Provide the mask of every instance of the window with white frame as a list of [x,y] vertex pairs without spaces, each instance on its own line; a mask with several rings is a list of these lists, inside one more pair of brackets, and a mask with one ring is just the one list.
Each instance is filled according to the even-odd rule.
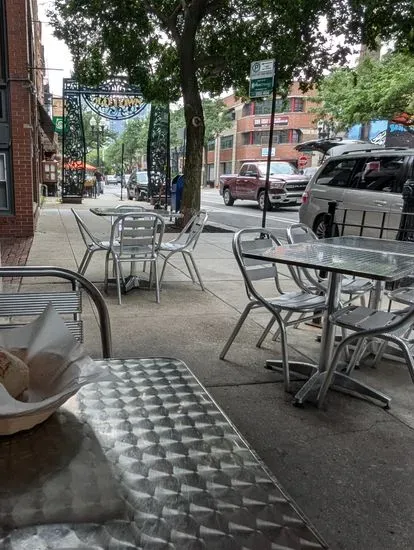
[[7,157],[6,153],[0,152],[0,211],[6,211],[10,209],[8,187]]

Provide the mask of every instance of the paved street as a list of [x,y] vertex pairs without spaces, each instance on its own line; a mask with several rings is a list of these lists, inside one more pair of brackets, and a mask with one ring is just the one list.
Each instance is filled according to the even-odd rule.
[[[209,212],[209,222],[220,224],[234,230],[246,227],[261,226],[262,220],[262,213],[259,209],[257,203],[252,201],[236,201],[234,205],[230,207],[225,206],[221,197],[218,189],[212,189],[208,188],[201,191],[201,206]],[[284,238],[286,228],[291,224],[298,220],[298,213],[299,207],[284,207],[277,211],[266,212],[266,227],[273,229],[276,236]],[[110,185],[105,186],[105,194],[109,193],[119,198],[121,194],[120,186]],[[123,198],[127,201],[125,188],[123,191]]]

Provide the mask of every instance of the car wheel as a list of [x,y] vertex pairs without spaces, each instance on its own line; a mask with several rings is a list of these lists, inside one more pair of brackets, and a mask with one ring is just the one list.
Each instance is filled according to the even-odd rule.
[[[320,239],[327,238],[327,226],[328,214],[324,214],[317,217],[314,224],[313,230],[319,240]],[[339,236],[339,230],[337,224],[333,224],[333,229],[332,236]]]
[[224,204],[227,206],[232,206],[234,203],[234,199],[231,194],[229,188],[225,188],[223,191],[223,196]]
[[[262,190],[259,194],[258,199],[259,210],[263,211],[265,206],[265,191]],[[268,206],[268,210],[270,210],[272,209],[272,205],[269,200]]]

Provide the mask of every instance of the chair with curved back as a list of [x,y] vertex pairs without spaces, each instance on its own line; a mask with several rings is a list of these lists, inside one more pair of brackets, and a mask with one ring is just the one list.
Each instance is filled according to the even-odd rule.
[[83,275],[86,271],[92,257],[95,252],[102,251],[108,252],[110,245],[110,241],[103,241],[99,239],[95,236],[93,234],[79,215],[73,208],[71,210],[74,216],[79,229],[80,233],[85,244],[86,248],[84,255],[79,265],[78,269],[78,273]]
[[155,280],[157,304],[160,300],[159,283],[157,262],[165,225],[163,217],[153,212],[126,212],[115,219],[112,225],[109,249],[106,256],[105,269],[105,290],[107,292],[109,263],[111,258],[113,262],[116,278],[118,298],[118,303],[122,305],[121,290],[121,284],[126,289],[126,279],[121,265],[126,262],[131,264],[131,270],[136,263],[150,264],[150,284]]
[[189,259],[203,291],[204,285],[193,255],[194,250],[201,234],[208,219],[208,215],[206,211],[202,210],[193,216],[181,231],[178,237],[168,242],[162,243],[160,249],[160,253],[164,258],[164,262],[160,277],[160,286],[163,279],[166,266],[173,254],[177,253],[181,253],[193,283],[197,283],[190,265]]
[[[268,261],[248,259],[243,254],[249,252],[259,254],[263,251],[273,246],[281,246],[280,242],[269,230],[262,228],[247,228],[239,231],[234,235],[232,245],[234,255],[244,280],[248,301],[237,323],[220,354],[220,359],[224,359],[230,347],[235,339],[250,311],[260,308],[266,309],[272,316],[265,330],[267,335],[269,325],[277,322],[279,326],[285,390],[290,391],[290,378],[286,327],[297,324],[297,320],[290,320],[290,315],[296,313],[300,314],[307,313],[310,318],[317,312],[326,310],[325,297],[307,292],[300,288],[284,293],[281,288],[278,276],[277,264]],[[264,296],[262,285],[268,290]],[[295,283],[295,279],[292,272],[292,279]]]
[[[365,306],[365,295],[374,288],[373,282],[367,279],[348,276],[343,276],[341,282],[341,293],[348,296],[345,305],[359,297],[361,301],[361,305]],[[287,240],[289,244],[304,242],[308,242],[313,240],[317,240],[316,234],[306,225],[302,223],[297,223],[287,227]],[[316,291],[326,292],[327,286],[327,281],[319,276],[319,274],[315,271],[304,268],[294,268],[303,284],[310,285]]]

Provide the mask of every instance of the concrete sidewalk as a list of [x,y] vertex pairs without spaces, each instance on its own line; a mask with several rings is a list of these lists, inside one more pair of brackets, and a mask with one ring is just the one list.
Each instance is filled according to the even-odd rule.
[[[205,233],[200,239],[196,252],[197,263],[206,286],[205,292],[191,282],[181,258],[174,258],[166,273],[160,304],[156,304],[154,291],[134,290],[124,297],[122,306],[117,305],[116,288],[111,288],[106,298],[112,325],[114,357],[172,356],[183,360],[207,388],[238,429],[313,523],[332,549],[411,550],[414,546],[414,457],[413,409],[414,389],[406,367],[396,364],[382,364],[379,369],[361,369],[358,376],[392,396],[392,407],[388,412],[372,404],[334,392],[329,393],[326,412],[308,405],[304,408],[293,407],[291,396],[284,393],[280,375],[263,369],[265,359],[280,356],[279,344],[268,337],[262,349],[255,348],[255,344],[270,316],[262,312],[251,315],[228,353],[226,362],[219,360],[219,354],[246,302],[243,282],[231,250],[232,233]],[[56,265],[76,270],[85,249],[69,206],[49,197],[42,209],[36,233],[27,263],[31,265]],[[289,329],[290,358],[316,359],[319,348],[316,338],[320,329],[303,326]],[[109,221],[89,213],[90,206],[110,206],[120,203],[107,186],[105,195],[97,199],[85,199],[82,205],[73,205],[94,232],[108,238]],[[92,356],[100,356],[98,329],[93,311],[87,305],[85,313],[85,345]],[[103,290],[104,254],[97,252],[85,275]],[[46,280],[26,281],[24,287],[52,284]],[[166,233],[165,241],[174,236]]]

